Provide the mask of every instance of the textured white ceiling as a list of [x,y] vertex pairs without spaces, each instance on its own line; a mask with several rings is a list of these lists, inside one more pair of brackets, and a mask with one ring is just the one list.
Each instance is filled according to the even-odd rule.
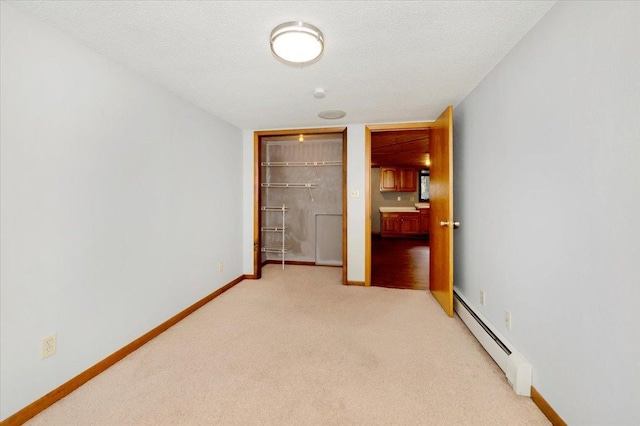
[[[553,5],[554,1],[290,1],[85,1],[30,1],[10,2],[18,9],[34,15],[66,32],[87,46],[192,102],[210,113],[244,129],[258,129],[341,125],[347,123],[372,123],[433,120],[447,105],[457,105]],[[269,47],[269,34],[276,25],[293,20],[309,22],[321,29],[325,37],[325,51],[320,61],[302,66],[287,65],[274,58]],[[317,117],[318,112],[330,109],[345,110],[348,116],[338,120],[324,120]],[[319,87],[326,89],[326,99],[314,99],[313,90]]]

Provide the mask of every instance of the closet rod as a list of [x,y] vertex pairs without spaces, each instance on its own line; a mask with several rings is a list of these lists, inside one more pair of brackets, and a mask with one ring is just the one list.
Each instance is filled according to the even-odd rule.
[[337,166],[342,165],[342,161],[310,161],[308,162],[261,162],[261,166],[284,167],[295,167],[316,166]]
[[289,250],[288,246],[283,249],[284,248],[274,247],[264,247],[260,250],[263,252],[278,253],[285,253]]
[[286,227],[263,227],[262,226],[261,231],[268,232],[281,232],[287,229]]
[[315,188],[317,184],[313,183],[262,183],[261,186],[264,187],[268,187],[289,188]]

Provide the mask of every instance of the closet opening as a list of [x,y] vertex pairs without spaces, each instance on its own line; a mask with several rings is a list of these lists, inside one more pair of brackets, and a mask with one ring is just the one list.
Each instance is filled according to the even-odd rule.
[[254,277],[260,279],[262,267],[267,264],[279,264],[283,269],[292,264],[342,267],[343,285],[347,278],[346,215],[346,128],[322,128],[254,132]]

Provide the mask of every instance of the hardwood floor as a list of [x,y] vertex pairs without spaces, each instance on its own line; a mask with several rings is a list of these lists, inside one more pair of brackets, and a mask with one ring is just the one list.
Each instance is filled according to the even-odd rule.
[[394,288],[428,290],[429,286],[429,247],[427,239],[409,238],[383,238],[378,235],[372,235],[371,254],[371,285]]

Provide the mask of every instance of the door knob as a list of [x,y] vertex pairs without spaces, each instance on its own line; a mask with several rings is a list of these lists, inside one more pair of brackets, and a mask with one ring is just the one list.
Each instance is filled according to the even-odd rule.
[[449,226],[453,225],[454,228],[456,228],[460,226],[460,222],[456,221],[452,222],[446,221],[440,221],[440,226]]

